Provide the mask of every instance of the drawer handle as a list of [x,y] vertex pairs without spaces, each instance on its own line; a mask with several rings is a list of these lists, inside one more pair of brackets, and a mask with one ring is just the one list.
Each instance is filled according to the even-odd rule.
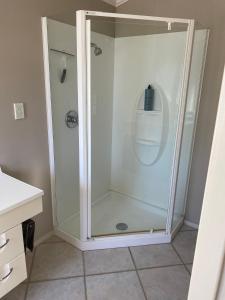
[[4,248],[8,243],[9,243],[10,239],[6,239],[6,241],[2,246],[1,244],[0,249]]
[[3,281],[9,277],[13,271],[13,268],[10,268],[10,270],[8,274],[1,279],[1,281]]

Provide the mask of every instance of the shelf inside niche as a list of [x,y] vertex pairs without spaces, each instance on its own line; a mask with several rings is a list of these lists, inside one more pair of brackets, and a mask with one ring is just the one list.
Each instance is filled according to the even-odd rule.
[[138,144],[147,145],[145,146],[159,147],[160,145],[161,144],[157,141],[145,139],[138,138],[140,139],[136,139],[136,143]]
[[136,112],[137,114],[152,115],[158,115],[162,114],[162,111],[161,110],[157,110],[147,111],[143,109],[137,109]]

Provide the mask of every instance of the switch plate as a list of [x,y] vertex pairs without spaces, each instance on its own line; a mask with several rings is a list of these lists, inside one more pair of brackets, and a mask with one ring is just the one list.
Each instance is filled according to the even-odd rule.
[[14,116],[15,120],[24,119],[24,104],[22,103],[14,103]]

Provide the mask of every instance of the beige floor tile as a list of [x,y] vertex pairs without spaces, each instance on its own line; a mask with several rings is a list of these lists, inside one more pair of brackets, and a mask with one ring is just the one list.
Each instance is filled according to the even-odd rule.
[[131,247],[131,251],[137,268],[143,268],[165,266],[173,265],[182,263],[179,258],[170,244],[163,244],[159,245],[153,245],[143,246]]
[[186,231],[184,232],[179,232],[175,238],[173,242],[173,244],[176,250],[179,254],[184,262],[184,263],[189,264],[193,262],[194,255],[196,242],[197,236],[197,231]]
[[68,299],[75,300],[85,300],[84,284],[84,280],[83,277],[78,277],[80,278],[75,278],[59,280],[49,281],[37,283],[33,283],[29,285],[27,297],[27,300],[70,300]]
[[84,253],[85,261],[85,266],[86,274],[95,274],[111,272],[118,271],[133,270],[135,269],[131,258],[130,253],[128,248],[119,248],[115,249],[98,250],[94,251],[87,251]]
[[25,284],[21,284],[18,286],[2,298],[2,300],[24,300],[25,296],[26,289],[27,285]]
[[51,237],[44,241],[44,243],[57,242],[63,242],[63,240],[57,236],[56,235],[52,235]]
[[144,300],[145,298],[136,273],[134,270],[130,272],[126,272],[109,274],[102,275],[88,276],[86,280],[87,284],[87,292],[88,300]]
[[40,280],[62,278],[83,275],[83,270],[82,255],[81,251],[66,243],[48,243],[46,244],[42,244],[38,246],[36,250],[34,259],[32,272],[31,276],[31,280]]
[[152,300],[186,300],[188,293],[190,276],[183,266],[174,266],[172,267],[156,268],[152,269],[140,270],[139,273],[145,292],[147,296],[147,299]]

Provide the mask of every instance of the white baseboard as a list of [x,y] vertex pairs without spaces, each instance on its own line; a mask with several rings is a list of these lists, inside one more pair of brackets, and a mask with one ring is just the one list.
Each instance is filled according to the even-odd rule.
[[41,237],[39,239],[35,240],[34,245],[34,247],[36,247],[48,239],[53,235],[54,235],[54,231],[51,231]]
[[185,219],[184,222],[185,225],[192,227],[195,229],[198,229],[199,227],[199,225],[195,223],[189,221]]

